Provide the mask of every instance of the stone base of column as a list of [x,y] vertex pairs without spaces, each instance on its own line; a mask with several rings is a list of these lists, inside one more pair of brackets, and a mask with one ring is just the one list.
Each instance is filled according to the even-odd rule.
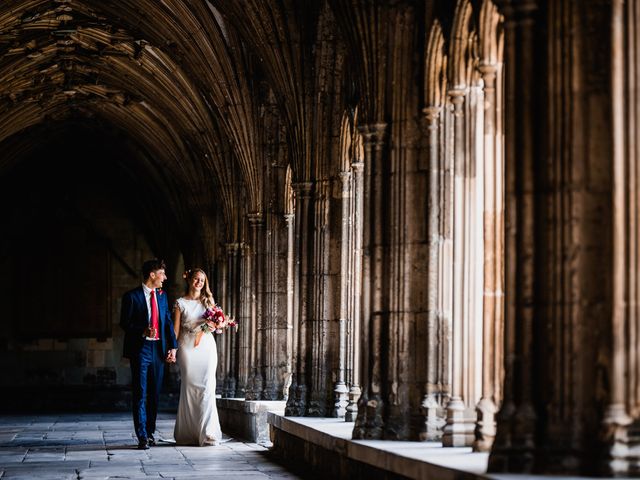
[[632,423],[631,419],[626,413],[625,405],[609,405],[603,421],[603,435],[608,448],[602,467],[603,474],[618,476],[632,474],[637,475],[640,470],[640,425],[638,421]]
[[443,431],[446,421],[443,414],[443,410],[436,400],[435,395],[429,394],[424,397],[422,407],[425,418],[425,424],[424,429],[420,434],[420,441],[441,441],[443,435]]
[[255,387],[255,381],[256,377],[255,372],[252,372],[249,377],[247,383],[245,399],[254,401],[259,399],[259,392],[260,391],[256,392]]
[[235,397],[233,398],[245,398],[246,396],[246,385],[238,381],[235,391]]
[[517,408],[513,401],[506,401],[502,406],[498,414],[496,436],[489,459],[488,472],[493,473],[531,473],[534,467],[535,445],[533,434],[535,427],[536,418],[535,413],[529,404],[521,405]]
[[443,434],[442,441],[444,447],[461,447],[472,446],[475,439],[475,425],[477,417],[474,408],[467,408],[462,401],[460,397],[452,397],[447,406],[447,416]]
[[222,395],[223,398],[233,398],[236,394],[236,379],[232,377],[227,377],[225,380]]
[[312,392],[306,409],[305,416],[316,417],[325,417],[329,416],[331,408],[332,403],[329,399],[325,398],[317,392]]
[[345,419],[346,422],[355,422],[358,414],[358,408],[357,404],[360,397],[361,393],[360,387],[356,385],[352,385],[349,391],[348,395],[349,399],[348,404],[346,408]]
[[349,392],[346,386],[343,382],[338,382],[335,386],[334,392],[335,400],[333,410],[331,416],[335,418],[341,418],[345,417],[346,413],[346,408],[349,402],[348,397]]
[[289,387],[289,391],[285,411],[285,416],[301,416],[297,410],[296,405],[296,395],[297,383],[294,376]]
[[254,396],[254,400],[262,400],[262,394],[264,387],[264,383],[263,378],[260,372],[258,371],[257,371],[254,377],[253,388]]
[[383,410],[383,403],[379,394],[374,394],[369,397],[363,392],[358,403],[358,413],[353,432],[353,439],[364,439],[368,440],[375,439],[382,439],[384,423],[382,416]]
[[267,381],[264,388],[262,392],[262,399],[268,401],[272,401],[281,400],[279,393],[279,389],[277,384],[273,381]]
[[293,379],[289,392],[289,395],[285,412],[285,416],[305,416],[306,412],[306,385],[300,385]]
[[473,445],[474,451],[483,452],[490,452],[496,435],[496,422],[495,418],[497,411],[497,409],[492,399],[482,398],[476,408],[478,420],[475,430],[475,440]]

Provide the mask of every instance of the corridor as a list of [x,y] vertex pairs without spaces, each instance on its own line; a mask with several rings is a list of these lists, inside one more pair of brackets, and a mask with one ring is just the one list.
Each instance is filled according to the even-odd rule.
[[223,477],[229,479],[293,479],[300,478],[268,458],[266,447],[253,443],[245,443],[231,439],[216,447],[190,447],[174,446],[172,435],[175,418],[173,414],[160,414],[158,428],[162,440],[157,446],[145,451],[137,450],[130,415],[126,413],[96,413],[89,414],[33,415],[13,415],[0,417],[0,478],[4,479],[79,480],[116,478],[121,479],[207,479]]
[[[327,478],[379,478],[360,472],[369,445],[387,445],[389,462],[373,451],[377,470],[412,478],[422,465],[408,465],[393,456],[402,448],[450,459],[462,451],[484,460],[481,471],[498,479],[502,475],[640,476],[640,0],[0,0],[0,415],[26,412],[34,417],[0,417],[1,478],[287,478],[259,444],[270,439],[274,455],[333,471]],[[167,443],[148,452],[136,452],[129,412],[138,397],[141,373],[129,347],[160,339],[181,342],[180,355],[199,345],[185,341],[207,326],[198,312],[185,326],[179,299],[197,300],[189,271],[208,281],[205,309],[215,303],[236,326],[207,341],[207,386],[215,384],[222,430],[255,443],[228,441],[217,449],[182,449]],[[162,385],[161,411],[170,412],[186,397],[188,360],[168,364]],[[145,326],[143,285],[147,260],[161,259],[164,280],[150,297]],[[129,292],[139,289],[137,320],[131,321]],[[158,339],[152,297],[166,326]],[[172,417],[162,417],[165,438],[171,438]],[[333,422],[338,436],[317,431]]]

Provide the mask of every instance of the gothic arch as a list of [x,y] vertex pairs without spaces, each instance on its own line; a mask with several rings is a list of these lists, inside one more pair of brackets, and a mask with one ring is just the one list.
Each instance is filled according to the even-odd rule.
[[428,107],[442,107],[446,101],[447,81],[447,57],[445,41],[439,20],[435,20],[431,28],[427,42],[425,69],[425,105]]
[[455,12],[451,37],[449,44],[449,81],[451,88],[458,89],[463,89],[471,85],[474,73],[474,62],[476,57],[475,52],[477,48],[476,34],[473,16],[473,8],[469,0],[458,0]]

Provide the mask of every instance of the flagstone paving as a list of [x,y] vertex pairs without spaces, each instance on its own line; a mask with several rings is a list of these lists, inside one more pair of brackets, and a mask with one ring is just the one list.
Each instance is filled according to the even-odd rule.
[[304,478],[289,471],[284,467],[270,459],[267,446],[230,439],[220,445],[211,447],[189,447],[176,445],[172,435],[175,418],[172,414],[160,414],[157,427],[161,438],[158,445],[146,450],[137,450],[130,415],[125,413],[107,413],[103,414],[19,415],[0,416],[0,479],[30,479],[49,480],[72,479],[76,480],[113,479],[208,479],[222,477],[232,479],[291,479]]

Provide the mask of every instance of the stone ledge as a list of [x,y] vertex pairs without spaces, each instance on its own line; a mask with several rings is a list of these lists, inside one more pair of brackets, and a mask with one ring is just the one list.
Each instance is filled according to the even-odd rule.
[[267,422],[267,416],[269,412],[277,412],[283,414],[286,406],[286,401],[248,401],[242,398],[217,398],[217,407],[222,430],[232,437],[247,440],[255,443],[264,444],[270,442],[269,429]]
[[297,462],[302,461],[313,466],[313,469],[319,473],[341,478],[358,478],[372,475],[376,478],[413,478],[441,480],[478,480],[491,478],[485,475],[489,455],[485,453],[473,453],[470,448],[442,448],[441,443],[364,440],[350,440],[353,424],[336,419],[299,417],[285,417],[276,413],[269,413],[268,421],[271,426],[273,446],[273,452],[287,461]]

